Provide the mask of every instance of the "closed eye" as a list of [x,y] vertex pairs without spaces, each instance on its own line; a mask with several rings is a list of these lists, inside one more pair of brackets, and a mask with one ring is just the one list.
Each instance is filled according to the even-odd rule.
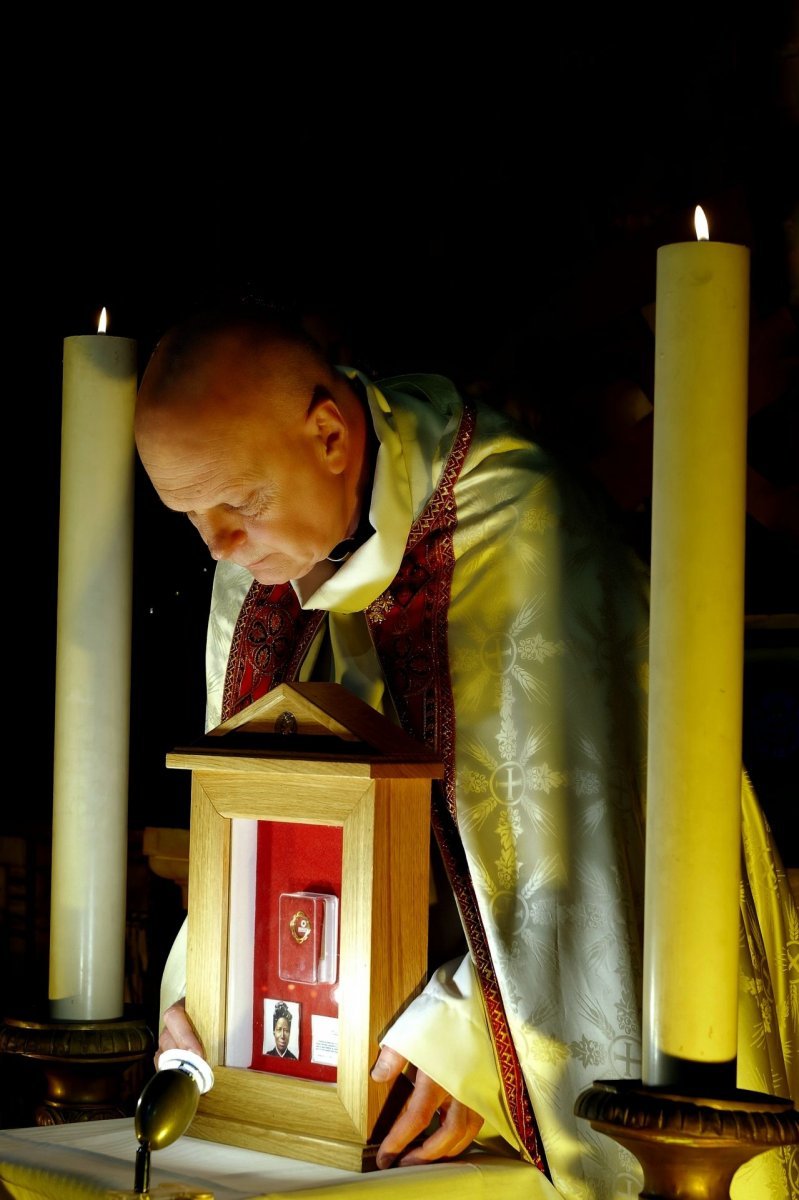
[[241,504],[236,508],[240,515],[246,518],[255,519],[263,515],[269,510],[272,500],[272,493],[267,490],[263,490],[250,496]]

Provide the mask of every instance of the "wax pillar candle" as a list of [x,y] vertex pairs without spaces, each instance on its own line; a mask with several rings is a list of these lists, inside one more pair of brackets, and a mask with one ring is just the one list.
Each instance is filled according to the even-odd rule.
[[68,337],[64,340],[57,627],[49,997],[51,1017],[61,1020],[101,1020],[121,1017],[124,1005],[124,973],[131,634],[134,453],[133,417],[137,383],[136,342],[100,332],[94,335]]
[[643,1082],[651,1087],[678,1086],[713,1075],[733,1085],[736,1053],[740,845],[749,253],[745,246],[699,241],[661,246],[657,257],[655,394],[652,520],[649,730],[644,943],[644,1013]]

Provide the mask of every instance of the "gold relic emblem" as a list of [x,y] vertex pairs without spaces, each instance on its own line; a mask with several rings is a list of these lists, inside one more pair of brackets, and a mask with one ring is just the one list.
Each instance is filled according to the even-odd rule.
[[289,923],[289,927],[293,938],[298,944],[304,943],[308,938],[312,931],[312,925],[310,917],[302,910],[298,910],[292,917]]

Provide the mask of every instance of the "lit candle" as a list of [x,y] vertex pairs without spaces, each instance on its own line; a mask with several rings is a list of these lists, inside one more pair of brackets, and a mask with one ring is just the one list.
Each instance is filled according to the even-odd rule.
[[710,242],[703,210],[697,209],[697,241],[662,246],[657,257],[651,579],[650,676],[644,949],[644,1010],[643,1083],[652,1087],[734,1086],[737,1049],[737,966],[738,956],[742,726],[749,251],[743,246]]
[[96,335],[68,337],[64,340],[57,627],[49,996],[51,1016],[59,1020],[112,1020],[123,1015],[129,737],[134,455],[133,418],[137,384],[136,342],[107,335],[105,308]]

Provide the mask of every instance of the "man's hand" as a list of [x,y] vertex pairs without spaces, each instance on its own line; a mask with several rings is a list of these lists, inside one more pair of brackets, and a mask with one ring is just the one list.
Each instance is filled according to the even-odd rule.
[[[468,1147],[480,1130],[483,1120],[478,1114],[456,1100],[426,1074],[412,1066],[408,1074],[415,1089],[377,1151],[376,1166],[381,1169],[391,1166],[408,1144],[426,1130],[435,1114],[439,1114],[441,1125],[424,1140],[400,1158],[398,1166],[418,1165],[456,1156]],[[407,1060],[385,1045],[371,1071],[372,1078],[379,1082],[393,1082],[408,1065]]]
[[201,1042],[191,1021],[185,1011],[185,1001],[181,999],[166,1010],[163,1015],[164,1024],[160,1033],[158,1050],[154,1058],[156,1069],[161,1053],[167,1050],[175,1048],[192,1050],[204,1057],[205,1053]]

